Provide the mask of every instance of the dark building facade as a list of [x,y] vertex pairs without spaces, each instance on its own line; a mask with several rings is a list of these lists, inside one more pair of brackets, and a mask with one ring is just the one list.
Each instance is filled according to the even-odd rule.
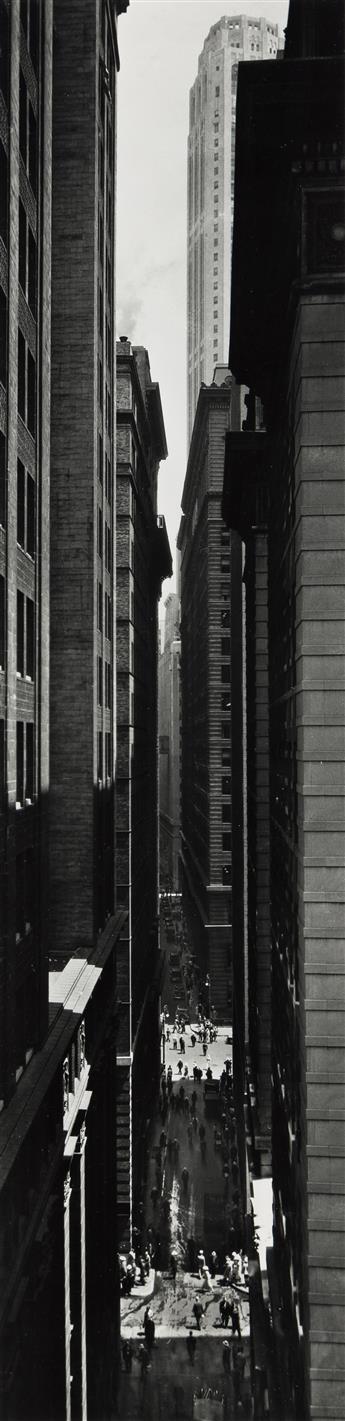
[[221,508],[225,433],[229,426],[231,393],[226,371],[220,366],[212,385],[201,389],[194,426],[182,499],[183,514],[178,541],[181,557],[181,667],[182,689],[182,817],[181,840],[182,893],[201,974],[200,980],[202,991],[207,977],[206,1004],[215,1006],[219,1019],[232,1020],[232,767],[231,744],[234,685],[241,694],[241,672],[231,654],[231,621],[236,601],[241,609],[241,544],[236,534],[232,539],[222,521]]
[[[114,605],[115,451],[114,428],[115,335],[114,262],[117,37],[115,6],[105,3],[59,5],[1,1],[0,127],[1,203],[0,255],[1,351],[0,388],[0,597],[1,601],[0,698],[1,795],[0,818],[1,894],[0,1196],[1,1212],[0,1396],[4,1421],[20,1421],[109,1416],[115,1401],[119,1337],[119,1296],[116,1257],[116,946],[124,916],[116,911],[114,875],[115,641],[113,630],[100,645],[97,617],[103,599]],[[110,683],[110,704],[102,691]]]
[[173,572],[164,519],[157,515],[157,481],[160,461],[168,456],[159,387],[152,379],[147,351],[123,339],[117,343],[117,498],[116,527],[117,709],[116,851],[118,905],[127,915],[117,953],[119,1020],[117,1088],[117,1158],[119,1241],[125,1246],[132,1242],[132,1224],[140,1225],[140,1203],[145,1171],[148,1127],[159,1080],[160,1055],[159,1004],[161,965],[159,934],[158,861],[158,609],[162,580]]
[[172,593],[165,601],[164,645],[159,657],[158,674],[159,706],[159,804],[160,826],[160,887],[179,892],[180,858],[181,755],[181,682],[180,671],[181,651],[180,628],[180,600],[177,593]]
[[[291,2],[284,59],[279,65],[243,66],[239,74],[230,366],[236,378],[263,402],[266,433],[255,431],[255,422],[227,445],[223,511],[231,528],[239,528],[246,543],[247,623],[255,658],[262,644],[268,649],[269,801],[260,799],[270,848],[270,964],[271,968],[272,1172],[274,1204],[274,1249],[269,1263],[279,1376],[287,1414],[304,1418],[342,1417],[344,1394],[344,1201],[345,1187],[343,1109],[344,1057],[344,299],[345,289],[344,154],[344,13],[342,5]],[[256,936],[257,1004],[268,962],[266,944]],[[259,846],[248,792],[248,845],[251,836],[259,871]],[[261,1015],[252,1045],[259,1063],[264,1020]],[[259,566],[268,586],[268,621],[262,613],[265,601],[258,576]],[[252,662],[247,695],[260,685]],[[266,741],[267,703],[263,705]]]

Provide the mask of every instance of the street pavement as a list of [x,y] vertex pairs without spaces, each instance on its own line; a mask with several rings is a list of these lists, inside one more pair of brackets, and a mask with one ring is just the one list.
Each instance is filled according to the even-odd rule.
[[[250,1415],[249,1304],[245,1291],[224,1285],[222,1268],[233,1196],[232,1170],[226,1178],[221,1151],[215,1147],[215,1126],[219,1131],[219,1122],[205,1109],[204,1084],[206,1071],[209,1066],[214,1080],[219,1080],[226,1058],[232,1060],[231,1027],[219,1027],[216,1041],[208,1044],[206,1056],[199,1040],[192,1046],[191,1037],[198,1029],[195,984],[190,1001],[191,1013],[195,1021],[186,1025],[184,1034],[185,1052],[181,1057],[179,1046],[180,1033],[173,1030],[174,996],[176,992],[176,969],[171,979],[168,951],[163,1000],[169,1011],[170,1040],[165,1040],[165,1067],[171,1066],[173,1077],[173,1096],[177,1096],[182,1081],[187,1101],[196,1090],[196,1128],[191,1126],[190,1108],[168,1110],[162,1119],[162,1100],[152,1127],[147,1172],[144,1210],[146,1231],[152,1229],[160,1245],[160,1263],[150,1275],[145,1286],[134,1288],[130,1296],[121,1299],[121,1337],[131,1342],[133,1354],[131,1373],[121,1375],[118,1416],[124,1421],[134,1421],[137,1416],[194,1421]],[[217,1253],[219,1262],[215,1277],[208,1286],[188,1265],[188,1238],[204,1249],[207,1265],[213,1248]],[[144,1339],[144,1315],[148,1302],[155,1325],[155,1342],[147,1375],[142,1380],[139,1349]],[[221,1325],[219,1304],[222,1297],[233,1298],[239,1313],[241,1341]],[[232,1374],[234,1354],[239,1347],[243,1348],[245,1359],[242,1401],[248,1410],[236,1409]],[[199,1333],[193,1313],[194,1301],[201,1301],[204,1310]],[[188,1353],[187,1340],[191,1330],[196,1341],[194,1365]],[[161,1166],[156,1162],[162,1129],[167,1137],[167,1146],[161,1153]],[[181,1007],[186,1000],[183,972],[178,986],[178,1000]],[[224,1371],[224,1341],[230,1344],[230,1372]],[[177,1260],[176,1284],[171,1276],[170,1259],[173,1250]],[[193,1082],[194,1065],[204,1072],[200,1084]],[[180,1059],[188,1068],[188,1077],[179,1074],[177,1063]],[[157,1202],[150,1196],[158,1180],[159,1185]],[[199,1132],[200,1125],[204,1128],[205,1142],[202,1150]],[[187,1187],[182,1182],[182,1169],[188,1169]]]

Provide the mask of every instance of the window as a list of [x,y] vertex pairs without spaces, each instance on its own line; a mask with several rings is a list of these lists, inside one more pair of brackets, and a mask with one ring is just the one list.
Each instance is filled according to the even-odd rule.
[[230,655],[230,637],[222,637],[221,642],[221,652],[222,656]]
[[221,664],[221,680],[222,684],[230,683],[230,665],[225,663]]
[[19,201],[19,281],[25,296],[26,294],[26,238],[27,222],[25,210],[21,201]]
[[222,847],[224,852],[230,852],[231,850],[231,834],[229,833],[224,833],[222,837]]
[[23,804],[24,794],[24,725],[22,721],[17,721],[16,730],[16,802],[19,807]]
[[103,609],[103,594],[102,587],[101,583],[98,583],[98,630],[102,633]]
[[7,301],[5,293],[0,286],[0,382],[6,387],[7,375]]
[[99,481],[102,487],[103,481],[103,441],[102,436],[99,432],[98,439],[98,475]]
[[218,86],[216,86],[215,91],[215,96],[216,98],[219,97],[220,93],[220,87]]
[[224,722],[226,721],[222,722],[221,731],[222,739],[226,740],[230,740],[230,722]]
[[98,781],[102,783],[103,777],[103,740],[102,731],[98,731]]
[[28,285],[27,289],[28,297],[28,303],[31,310],[34,315],[36,314],[36,243],[30,226],[28,223]]
[[26,673],[29,678],[33,680],[34,678],[34,662],[35,658],[34,653],[34,603],[29,597],[26,600]]
[[25,799],[31,801],[33,800],[34,796],[34,726],[31,722],[27,722],[26,727],[26,761],[25,784]]
[[2,576],[0,578],[0,669],[4,670],[5,660],[5,582]]
[[27,520],[26,543],[26,552],[34,559],[35,553],[35,483],[30,474],[27,472]]
[[8,241],[8,161],[6,151],[0,139],[0,237],[3,241],[6,248]]
[[18,411],[20,416],[25,423],[25,341],[23,336],[21,330],[18,330]]
[[222,693],[221,698],[221,709],[225,712],[229,710],[231,704],[230,700],[229,691]]
[[20,459],[17,459],[17,541],[24,549],[25,543],[25,469]]
[[232,809],[230,804],[222,804],[222,823],[231,823]]
[[223,865],[222,870],[222,882],[224,886],[228,885],[231,880],[231,865]]
[[37,127],[36,120],[31,103],[29,101],[29,180],[33,191],[36,197],[37,191]]
[[103,677],[102,658],[98,656],[98,704],[102,707],[103,699]]
[[110,778],[112,777],[112,740],[111,733],[107,732],[105,737],[106,741],[106,769],[107,777]]
[[106,707],[111,708],[111,665],[106,661],[105,667],[106,689]]
[[27,352],[27,426],[33,438],[35,438],[36,430],[36,368],[35,361],[29,349]]
[[102,559],[103,547],[103,536],[102,515],[102,511],[99,507],[98,512],[98,554]]
[[27,91],[24,76],[20,68],[20,83],[19,106],[19,143],[20,153],[26,169],[27,157]]
[[229,748],[222,748],[221,755],[221,759],[222,767],[226,767],[231,765],[231,752]]
[[221,558],[221,572],[224,573],[228,573],[230,576],[230,561],[229,557],[223,556]]
[[4,433],[0,430],[0,525],[5,527],[6,517],[6,442]]
[[21,591],[17,591],[17,675],[24,676],[24,596]]
[[222,795],[231,795],[231,776],[223,776],[222,779]]
[[222,627],[230,627],[230,610],[223,610],[225,611],[221,611],[221,623]]

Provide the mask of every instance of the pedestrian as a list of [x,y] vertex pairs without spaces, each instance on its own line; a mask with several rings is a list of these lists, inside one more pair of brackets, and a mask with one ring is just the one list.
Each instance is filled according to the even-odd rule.
[[155,1323],[151,1314],[147,1321],[147,1328],[146,1341],[148,1350],[150,1355],[153,1348],[155,1339]]
[[189,1357],[192,1366],[194,1365],[196,1346],[196,1340],[193,1334],[191,1329],[189,1335],[186,1339],[186,1344]]
[[142,1342],[139,1347],[139,1360],[140,1364],[141,1376],[142,1380],[144,1380],[146,1376],[149,1364],[149,1354],[146,1345]]
[[226,1300],[222,1297],[219,1304],[219,1309],[221,1320],[221,1326],[225,1328],[225,1318]]
[[227,1327],[229,1326],[229,1322],[231,1314],[231,1305],[228,1299],[225,1300],[224,1313],[224,1326]]
[[139,1261],[140,1281],[141,1285],[144,1285],[146,1280],[146,1275],[145,1262],[143,1256],[139,1256]]
[[200,1326],[201,1318],[204,1312],[204,1308],[200,1302],[196,1301],[193,1306],[193,1312],[196,1322],[197,1329],[200,1331]]
[[132,1368],[133,1352],[132,1344],[129,1340],[125,1340],[123,1344],[122,1350],[122,1354],[126,1373],[131,1373]]
[[181,1059],[179,1059],[177,1063],[177,1068],[180,1075],[181,1075],[183,1067],[183,1063]]
[[182,1034],[179,1039],[179,1042],[181,1055],[184,1055],[185,1053],[185,1044]]
[[232,1331],[233,1335],[237,1334],[241,1339],[241,1333],[239,1313],[238,1309],[233,1302],[230,1306],[230,1310],[232,1322]]
[[185,1106],[184,1105],[185,1090],[183,1085],[182,1082],[178,1093],[181,1107]]
[[214,1278],[216,1274],[217,1264],[218,1261],[216,1252],[213,1250],[211,1253],[211,1262],[210,1269],[212,1278]]
[[[185,1099],[184,1106],[185,1114],[189,1113],[189,1101],[187,1096]],[[189,1076],[189,1069],[187,1063],[184,1068],[184,1077],[186,1080]]]
[[203,1250],[200,1248],[197,1257],[197,1264],[200,1278],[202,1276],[202,1271],[205,1266],[205,1255]]
[[230,1373],[230,1355],[231,1357],[230,1349],[230,1345],[228,1341],[224,1339],[222,1346],[222,1356],[224,1372],[228,1374]]

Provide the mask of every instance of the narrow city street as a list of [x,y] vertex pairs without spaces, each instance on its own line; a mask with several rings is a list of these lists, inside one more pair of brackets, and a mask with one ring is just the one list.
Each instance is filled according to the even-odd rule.
[[[129,1296],[121,1297],[121,1342],[131,1344],[128,1373],[123,1359],[118,1414],[125,1421],[141,1416],[205,1421],[251,1414],[249,1366],[249,1310],[247,1278],[232,1282],[226,1257],[230,1239],[232,1251],[241,1249],[242,1235],[237,1186],[236,1135],[231,1086],[232,1044],[231,1029],[211,1022],[206,1041],[200,1039],[205,1029],[198,1019],[199,986],[182,922],[180,909],[176,906],[175,915],[162,911],[161,936],[166,955],[163,1004],[162,1063],[163,1088],[151,1132],[144,1206],[145,1225],[140,1245],[142,1254],[148,1243],[152,1250],[151,1269],[144,1281],[136,1282]],[[149,1306],[154,1325],[154,1343],[145,1360],[145,1312]],[[229,1304],[227,1319],[219,1311],[223,1302]],[[202,1311],[198,1320],[193,1308],[200,1303]],[[178,1011],[179,1029],[173,1029]],[[183,1012],[192,1019],[184,1021]],[[233,1306],[233,1324],[229,1306]]]

